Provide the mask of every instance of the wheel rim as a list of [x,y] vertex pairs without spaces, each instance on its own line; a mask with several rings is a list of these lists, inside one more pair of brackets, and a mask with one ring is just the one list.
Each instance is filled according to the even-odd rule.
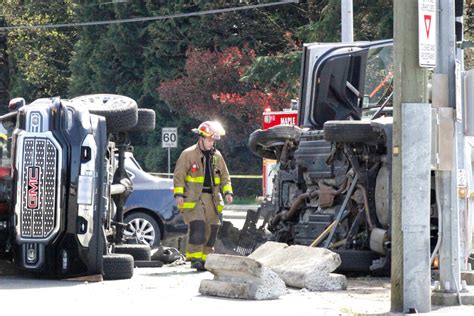
[[128,222],[127,228],[124,232],[126,236],[132,237],[136,237],[139,242],[147,245],[152,246],[154,242],[155,238],[155,231],[152,224],[148,220],[141,218],[137,218]]

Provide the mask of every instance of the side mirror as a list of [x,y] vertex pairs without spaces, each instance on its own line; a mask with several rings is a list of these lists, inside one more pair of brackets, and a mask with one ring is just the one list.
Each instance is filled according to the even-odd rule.
[[11,111],[13,111],[18,109],[26,104],[25,99],[21,97],[16,97],[18,98],[11,99],[9,103],[8,108]]

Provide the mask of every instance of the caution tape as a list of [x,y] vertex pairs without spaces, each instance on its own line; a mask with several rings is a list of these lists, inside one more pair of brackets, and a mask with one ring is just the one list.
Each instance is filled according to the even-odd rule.
[[262,179],[262,175],[232,175],[229,177],[234,178],[251,179]]
[[[262,175],[231,175],[230,178],[237,179],[262,179]],[[149,174],[153,175],[154,176],[167,176],[169,177],[174,175],[171,173],[160,173],[150,172]]]

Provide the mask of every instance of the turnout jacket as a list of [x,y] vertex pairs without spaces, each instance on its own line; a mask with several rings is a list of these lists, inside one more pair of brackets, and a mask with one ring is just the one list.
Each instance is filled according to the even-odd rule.
[[[205,176],[206,157],[197,144],[195,144],[182,152],[176,164],[174,172],[174,196],[184,196],[184,204],[178,208],[183,211],[193,210],[202,193]],[[217,211],[222,213],[224,203],[222,194],[233,194],[229,172],[220,151],[216,150],[211,156],[211,182],[213,201]]]

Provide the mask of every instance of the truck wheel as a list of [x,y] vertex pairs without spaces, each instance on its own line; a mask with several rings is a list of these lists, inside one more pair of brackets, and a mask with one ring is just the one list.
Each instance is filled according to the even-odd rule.
[[148,245],[140,244],[122,244],[118,245],[115,245],[114,249],[114,253],[121,254],[128,254],[132,256],[135,261],[149,261],[151,258],[151,250],[149,246]]
[[124,232],[127,237],[133,237],[137,238],[140,244],[148,245],[150,247],[159,246],[161,238],[161,233],[159,225],[155,219],[151,216],[143,212],[135,212],[133,213],[128,213],[125,215],[124,222],[128,224]]
[[152,131],[155,129],[156,121],[155,115],[155,111],[151,109],[138,109],[138,115],[137,124],[128,131],[133,132],[145,132]]
[[105,280],[111,280],[130,279],[133,275],[133,256],[126,254],[109,254],[107,255],[103,255],[103,274]]
[[377,143],[379,138],[380,134],[374,131],[370,121],[329,121],[324,124],[324,137],[326,141],[333,142],[358,143]]
[[123,131],[127,131],[137,124],[137,103],[131,98],[125,96],[110,94],[94,94],[90,95],[86,95],[77,97],[70,100],[73,105],[76,105],[88,109],[90,113],[106,117],[107,132],[111,133],[115,133]]
[[249,147],[252,152],[256,155],[260,157],[274,160],[279,158],[276,155],[276,149],[283,146],[287,140],[299,140],[302,131],[298,126],[279,125],[266,130],[259,129],[253,132],[249,137]]

